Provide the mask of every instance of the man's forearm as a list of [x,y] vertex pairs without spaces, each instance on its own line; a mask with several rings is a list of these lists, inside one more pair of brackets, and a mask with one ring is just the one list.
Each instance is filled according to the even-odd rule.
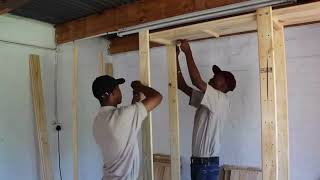
[[202,82],[202,79],[199,71],[194,61],[193,56],[191,50],[190,51],[186,51],[185,56],[186,54],[186,58],[188,69],[192,83],[195,85],[197,85],[197,84]]
[[185,81],[185,80],[181,71],[180,64],[179,65],[178,55],[177,58],[177,75],[178,85],[178,89],[179,89],[183,92],[189,96],[191,96],[192,91],[191,87],[189,87]]
[[143,93],[146,98],[158,96],[161,96],[161,94],[157,91],[152,88],[141,84],[142,85],[140,85],[136,87],[135,86],[135,91]]

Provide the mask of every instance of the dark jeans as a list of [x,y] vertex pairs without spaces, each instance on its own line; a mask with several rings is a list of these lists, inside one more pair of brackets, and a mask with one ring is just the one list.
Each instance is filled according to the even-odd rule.
[[191,160],[191,179],[194,180],[218,180],[219,178],[219,159],[218,157],[205,163],[193,162],[192,158]]

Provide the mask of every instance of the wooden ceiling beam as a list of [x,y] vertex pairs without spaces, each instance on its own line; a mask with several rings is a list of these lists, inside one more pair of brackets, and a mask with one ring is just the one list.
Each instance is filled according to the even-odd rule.
[[92,15],[59,25],[56,25],[56,42],[59,44],[79,39],[97,35],[118,30],[118,29],[136,25],[149,22],[166,18],[194,12],[212,8],[219,7],[236,3],[243,2],[249,0],[214,0],[216,1],[208,0],[159,0],[155,1],[147,0],[142,0],[134,3],[128,4],[114,9],[106,10],[99,14]]
[[0,15],[3,14],[10,12],[12,10],[9,8],[1,8],[0,11]]
[[[153,33],[150,34],[151,47],[160,46],[160,44],[168,44],[176,40],[185,38],[191,40],[201,39],[212,38],[216,36],[224,36],[256,31],[257,28],[256,25],[255,13],[250,13],[244,15],[226,18],[209,22],[199,23],[167,30]],[[292,26],[299,25],[307,23],[313,23],[320,22],[320,2],[311,3],[302,5],[283,8],[274,10],[273,12],[274,18],[274,25],[275,29],[279,29],[283,26]],[[112,54],[136,50],[138,49],[138,40],[136,35],[132,35],[124,37],[111,39],[109,53]],[[210,33],[207,33],[208,27],[212,32]]]
[[2,14],[9,13],[9,12],[22,6],[31,0],[0,0],[0,15]]

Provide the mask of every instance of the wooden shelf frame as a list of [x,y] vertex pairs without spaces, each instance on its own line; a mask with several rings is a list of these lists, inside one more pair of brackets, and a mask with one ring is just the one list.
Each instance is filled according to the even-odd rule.
[[[256,13],[250,13],[243,15],[221,19],[202,23],[195,24],[178,28],[161,31],[150,34],[150,41],[165,45],[170,44],[175,41],[179,39],[184,39],[193,40],[214,37],[216,36],[207,32],[211,31],[220,36],[224,36],[254,31],[257,31],[257,18]],[[320,2],[312,3],[273,10],[273,18],[277,24],[281,24],[285,26],[289,26],[320,21]]]
[[[168,99],[169,107],[170,133],[171,155],[171,180],[180,180],[180,154],[179,131],[179,113],[178,102],[175,51],[176,40],[181,39],[194,40],[213,37],[214,38],[248,32],[257,32],[259,48],[260,82],[262,139],[261,143],[262,155],[262,172],[263,180],[289,180],[289,139],[287,93],[287,82],[284,31],[284,26],[291,26],[308,23],[320,22],[320,2],[315,2],[307,4],[272,10],[272,7],[259,8],[256,12],[233,17],[226,18],[162,31],[149,34],[149,30],[143,30],[140,34],[139,46],[141,67],[140,72],[142,80],[150,78],[150,67],[144,68],[144,64],[150,64],[150,53],[149,42],[155,42],[167,46],[168,74],[168,87],[169,95]],[[152,121],[148,119],[148,125],[144,127],[144,138],[148,139],[144,145],[145,149],[149,149],[147,160],[149,160],[149,168],[144,168],[146,175],[143,179],[153,179],[152,164],[150,162],[152,150]]]

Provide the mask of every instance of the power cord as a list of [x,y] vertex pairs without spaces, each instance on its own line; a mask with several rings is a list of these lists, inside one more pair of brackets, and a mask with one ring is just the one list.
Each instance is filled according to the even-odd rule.
[[56,129],[58,133],[57,132],[58,140],[58,164],[59,168],[60,180],[63,180],[62,176],[61,163],[61,159],[60,144],[60,137],[61,125],[57,125],[56,128]]

